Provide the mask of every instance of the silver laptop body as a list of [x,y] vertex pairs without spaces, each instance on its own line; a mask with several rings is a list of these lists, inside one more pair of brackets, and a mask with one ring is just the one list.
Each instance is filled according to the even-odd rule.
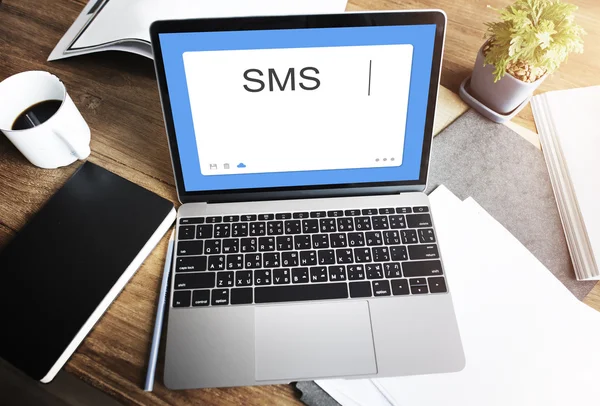
[[[181,207],[178,212],[168,318],[164,378],[167,388],[179,389],[258,385],[327,378],[364,378],[452,372],[463,369],[465,360],[453,306],[449,279],[445,273],[433,224],[425,189],[446,19],[442,11],[350,13],[339,15],[236,18],[156,22],[151,29],[157,74]],[[190,154],[188,141],[206,142],[198,134],[199,125],[210,127],[212,120],[235,129],[237,124],[211,118],[219,116],[220,95],[205,103],[219,77],[207,80],[190,76],[204,72],[226,72],[239,61],[247,61],[246,50],[268,51],[251,54],[256,71],[239,70],[248,87],[239,98],[254,97],[251,90],[271,91],[269,95],[292,88],[296,92],[313,90],[317,82],[323,87],[338,80],[327,72],[369,61],[369,83],[358,97],[348,89],[352,103],[381,103],[378,108],[394,102],[395,98],[375,99],[384,85],[404,89],[394,76],[406,62],[397,55],[411,55],[410,92],[407,96],[404,142],[401,165],[391,167],[392,148],[382,144],[382,156],[373,157],[373,167],[358,169],[356,181],[329,184],[269,186],[260,184],[299,176],[295,154],[304,151],[297,137],[275,151],[289,151],[290,172],[277,179],[265,169],[250,173],[254,161],[207,164],[201,145]],[[282,61],[290,49],[331,47],[336,47],[314,57],[307,65],[317,69],[278,76],[260,67],[260,59]],[[376,174],[407,170],[416,161],[413,178],[392,180]],[[373,135],[365,135],[363,148],[341,146],[339,151],[370,151]],[[329,173],[331,179],[349,179],[354,174],[344,168]],[[262,141],[260,129],[247,125],[247,136]],[[330,120],[351,120],[361,107],[338,118],[333,113]],[[369,107],[365,104],[366,117],[357,118],[356,127],[370,121]],[[236,98],[231,98],[230,120],[236,121]],[[277,100],[278,104],[295,103],[295,94]],[[188,134],[183,131],[185,120],[197,130]],[[193,186],[204,182],[211,187],[205,191]],[[193,116],[202,104],[203,120]],[[376,176],[370,183],[357,178],[363,176]],[[263,156],[264,151],[251,151],[250,156]],[[231,66],[220,65],[225,54]],[[245,186],[228,189],[227,182]],[[315,163],[325,155],[315,152]],[[218,45],[222,34],[229,42]],[[210,171],[237,171],[213,175]],[[201,167],[199,171],[190,166],[192,161]],[[256,104],[273,102],[265,97]],[[203,46],[203,35],[212,36]],[[392,63],[398,63],[398,69],[389,70]],[[281,41],[278,46],[261,46]],[[315,170],[315,180],[323,174]],[[193,86],[203,89],[198,95]]]

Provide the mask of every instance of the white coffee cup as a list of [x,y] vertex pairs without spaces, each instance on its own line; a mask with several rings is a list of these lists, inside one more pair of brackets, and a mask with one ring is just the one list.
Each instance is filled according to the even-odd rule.
[[[68,165],[79,159],[86,159],[90,153],[90,129],[68,94],[64,85],[56,76],[44,71],[26,71],[9,77],[0,83],[0,129],[24,156],[33,164],[42,168],[55,168]],[[57,100],[61,102],[59,109],[46,121],[34,127],[18,130],[13,130],[13,124],[20,114],[32,106],[47,100]]]

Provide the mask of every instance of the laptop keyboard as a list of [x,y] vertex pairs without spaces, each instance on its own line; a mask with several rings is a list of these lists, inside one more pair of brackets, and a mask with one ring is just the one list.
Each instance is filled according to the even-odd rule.
[[428,206],[413,207],[254,214],[181,218],[178,232],[174,280],[173,307],[191,307],[252,304],[333,299],[383,297],[443,293],[447,290]]

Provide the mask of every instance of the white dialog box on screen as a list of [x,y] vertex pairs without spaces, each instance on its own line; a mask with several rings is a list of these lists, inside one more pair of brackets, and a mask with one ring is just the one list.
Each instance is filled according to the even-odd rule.
[[204,176],[215,175],[344,169],[401,166],[403,154],[413,51],[412,44],[392,45],[211,51],[186,52],[183,56],[201,172]]

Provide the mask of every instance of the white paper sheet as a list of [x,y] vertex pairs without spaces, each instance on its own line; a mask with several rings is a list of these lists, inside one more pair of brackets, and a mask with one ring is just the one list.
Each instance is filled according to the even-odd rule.
[[[517,240],[472,199],[463,202],[460,216],[445,209],[451,205],[437,206],[433,197],[432,210],[437,228],[442,254],[452,287],[454,303],[467,361],[466,369],[457,373],[372,380],[395,405],[535,405],[592,404],[600,398],[596,367],[600,361],[600,352],[594,350],[600,340],[600,314],[579,301]],[[446,216],[453,216],[455,224],[447,221]]]

